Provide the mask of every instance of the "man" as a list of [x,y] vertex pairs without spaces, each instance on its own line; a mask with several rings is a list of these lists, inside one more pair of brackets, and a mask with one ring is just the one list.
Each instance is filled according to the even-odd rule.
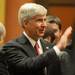
[[62,28],[61,30],[62,23],[59,17],[51,15],[50,15],[46,17],[48,18],[47,19],[48,27],[47,28],[54,32],[55,36],[55,42],[56,44],[59,40],[62,34]]
[[6,30],[4,25],[0,22],[0,46],[2,46],[4,42],[4,39],[6,35]]
[[[62,28],[61,30],[62,24],[62,22],[60,18],[56,16],[50,15],[48,16],[47,17],[47,22],[48,24],[47,29],[53,31],[55,36],[55,41],[54,42],[55,44],[59,41],[62,34]],[[71,42],[72,44],[71,38],[68,42],[67,48],[70,49],[73,49],[71,48],[70,48]],[[69,50],[68,52],[70,53]]]
[[[18,17],[19,22],[21,26],[23,29],[23,31],[22,36],[14,40],[9,42],[4,46],[3,47],[3,51],[5,51],[5,57],[7,58],[8,68],[10,75],[43,75],[47,74],[45,70],[46,67],[48,73],[49,69],[45,66],[51,65],[54,62],[58,60],[58,57],[61,52],[61,49],[64,48],[65,48],[67,40],[68,40],[68,37],[71,33],[72,28],[70,27],[67,29],[61,39],[56,46],[55,46],[51,49],[43,53],[43,52],[42,48],[41,50],[38,51],[40,52],[36,52],[36,49],[34,49],[36,41],[38,40],[38,38],[42,37],[44,34],[46,26],[47,27],[46,23],[46,19],[47,9],[41,5],[34,3],[27,3],[23,5],[22,5],[19,10]],[[65,39],[65,40],[63,39],[64,37]]]
[[6,34],[6,30],[4,25],[0,22],[0,75],[8,75],[8,69],[7,64],[3,55],[5,54],[3,53],[5,52],[1,51],[1,46],[3,45],[5,36]]
[[[53,47],[53,45],[55,45],[59,41],[62,33],[62,30],[61,27],[62,27],[62,23],[59,17],[51,15],[47,16],[47,23],[48,23],[47,30],[50,30],[54,32],[54,35],[55,35],[55,40],[53,41],[52,45],[50,44],[50,47]],[[64,51],[61,53],[59,58],[60,58],[60,62],[61,62],[62,75],[70,75],[70,69],[72,65],[71,65],[71,60],[70,60],[71,57],[70,56],[69,54],[71,53],[69,51],[71,50],[69,50],[68,46],[65,48]],[[68,51],[68,52],[67,51]],[[69,52],[69,53],[68,53]]]

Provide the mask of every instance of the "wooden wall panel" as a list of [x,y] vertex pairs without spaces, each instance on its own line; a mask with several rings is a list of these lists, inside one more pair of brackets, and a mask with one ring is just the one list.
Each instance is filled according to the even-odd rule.
[[18,26],[17,15],[18,9],[20,6],[21,5],[27,2],[32,2],[32,0],[7,0],[6,3],[6,21],[5,19],[6,23],[5,22],[6,26],[7,33],[5,41],[7,42],[9,40],[13,39],[19,35],[21,31],[20,32],[20,27]]
[[5,7],[6,1],[4,0],[0,0],[0,22],[5,23]]
[[75,7],[70,7],[58,6],[54,7],[56,6],[52,7],[48,7],[48,14],[54,15],[60,17],[62,21],[62,30],[64,31],[66,27],[71,26],[69,25],[73,25],[73,21],[75,21],[74,18],[75,20]]

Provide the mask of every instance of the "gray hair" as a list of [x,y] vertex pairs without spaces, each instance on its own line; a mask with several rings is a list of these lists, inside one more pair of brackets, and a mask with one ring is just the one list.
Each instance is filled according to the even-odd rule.
[[0,41],[2,38],[3,40],[6,34],[6,30],[4,25],[2,25],[4,24],[0,22]]
[[56,23],[59,27],[60,31],[61,29],[62,23],[60,18],[56,16],[50,15],[48,15],[47,18],[47,23]]
[[47,9],[41,5],[40,4],[32,3],[26,3],[22,5],[19,10],[18,15],[18,20],[21,26],[23,22],[24,21],[33,17],[33,16],[42,15],[46,15],[47,13]]

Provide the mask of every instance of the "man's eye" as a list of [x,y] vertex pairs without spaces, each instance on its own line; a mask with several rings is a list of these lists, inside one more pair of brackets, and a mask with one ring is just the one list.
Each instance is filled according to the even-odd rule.
[[37,19],[39,20],[35,20],[38,21],[43,21],[41,19]]
[[59,30],[53,30],[54,33],[58,31]]

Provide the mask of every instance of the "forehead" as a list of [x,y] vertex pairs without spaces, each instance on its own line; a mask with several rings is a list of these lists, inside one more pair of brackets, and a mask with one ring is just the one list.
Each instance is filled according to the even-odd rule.
[[48,27],[54,29],[59,29],[59,25],[58,25],[55,23],[48,23]]
[[46,15],[35,15],[37,16],[33,16],[32,19],[39,19],[40,18],[41,19],[46,18]]

